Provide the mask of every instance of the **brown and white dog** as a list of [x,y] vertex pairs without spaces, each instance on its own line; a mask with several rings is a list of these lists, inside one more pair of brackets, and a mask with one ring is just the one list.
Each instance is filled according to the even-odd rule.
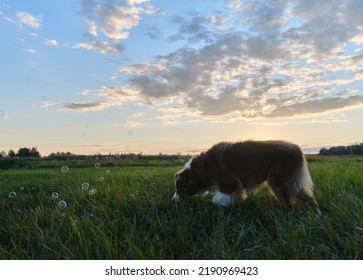
[[213,203],[219,206],[228,207],[232,205],[240,197],[245,197],[249,193],[257,190],[258,188],[266,183],[269,188],[280,202],[283,208],[289,212],[296,197],[303,201],[307,202],[320,214],[318,205],[313,197],[313,185],[304,155],[299,147],[294,144],[282,141],[246,141],[234,143],[224,142],[215,145],[208,150],[194,157],[185,165],[184,169],[175,174],[175,181],[176,191],[171,200],[178,202],[191,196],[198,195],[202,195],[208,192],[214,192]]

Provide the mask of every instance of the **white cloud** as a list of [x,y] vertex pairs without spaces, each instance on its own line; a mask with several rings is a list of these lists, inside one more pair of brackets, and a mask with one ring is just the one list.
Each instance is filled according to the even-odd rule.
[[137,112],[139,113],[135,113],[132,117],[136,119],[140,118],[144,115],[143,114],[142,112]]
[[[146,4],[149,0],[120,1],[116,2],[111,0],[99,1],[101,0],[79,0],[81,7],[81,15],[83,15],[88,25],[88,36],[89,43],[79,43],[75,45],[78,47],[88,49],[97,50],[101,53],[108,54],[115,52],[119,52],[123,50],[122,44],[118,41],[128,39],[131,29],[139,25],[139,24],[142,19],[141,14],[152,14],[158,10],[150,4]],[[96,39],[102,35],[106,37],[108,41],[103,41]]]
[[76,102],[66,102],[54,103],[47,101],[43,101],[42,108],[46,108],[50,110],[57,111],[74,111],[79,112],[98,111],[103,110],[106,108],[114,106],[120,106],[121,102],[120,101],[112,100],[96,100],[98,101]]
[[120,106],[126,102],[132,101],[133,102],[139,100],[134,91],[127,88],[121,87],[102,87],[97,90],[83,90],[80,95],[86,96],[91,95],[97,97],[97,100],[88,101],[84,101],[58,102],[57,103],[44,100],[41,107],[56,111],[75,111],[79,112],[98,111],[103,110],[109,107]]
[[281,106],[272,111],[263,117],[277,118],[281,118],[294,116],[299,115],[311,116],[324,114],[332,112],[336,112],[349,109],[353,109],[363,107],[363,95],[355,95],[345,98],[340,97],[330,98],[326,98],[318,100],[311,100],[303,102],[285,106]]
[[124,45],[116,41],[109,41],[111,42],[106,41],[102,41],[92,40],[92,41],[85,43],[78,43],[74,45],[74,48],[82,49],[93,50],[97,51],[103,54],[110,54],[123,51],[124,47]]
[[25,48],[27,49],[23,49],[23,51],[29,53],[33,54],[37,54],[39,52],[37,50],[29,48]]
[[[100,103],[107,105],[132,101],[145,106],[152,106],[157,112],[157,119],[167,124],[180,122],[185,117],[219,120],[286,118],[292,117],[324,115],[362,106],[363,102],[362,91],[353,83],[362,79],[363,60],[361,51],[352,51],[363,48],[361,37],[363,25],[357,11],[362,5],[360,1],[325,1],[302,0],[290,1],[241,1],[231,0],[227,5],[230,11],[213,14],[186,14],[169,16],[170,20],[178,32],[169,37],[169,43],[184,39],[186,44],[167,54],[157,56],[150,60],[121,67],[112,77],[114,83],[119,77],[124,83],[118,87],[103,87],[99,90],[87,91],[84,95],[90,94],[110,103]],[[121,42],[128,37],[132,29],[141,24],[143,15],[157,10],[151,8],[149,1],[117,1],[81,0],[82,13],[88,25],[88,40],[84,43],[78,43],[74,47],[94,50],[106,54],[123,51],[124,46]],[[103,107],[99,104],[79,104],[85,111]],[[76,104],[66,104],[68,109],[79,110]],[[276,119],[275,124],[283,124]],[[98,40],[102,35],[104,40]]]
[[2,119],[8,119],[9,117],[5,111],[0,109],[0,119],[4,118]]
[[132,128],[140,126],[141,124],[142,123],[131,120],[129,120],[125,122],[124,125],[126,127]]
[[17,18],[20,23],[31,27],[35,29],[39,29],[41,27],[41,23],[42,23],[41,19],[34,16],[29,13],[25,12],[21,11],[23,12],[17,12],[16,15]]
[[58,42],[56,41],[58,40],[50,39],[46,39],[45,42],[46,45],[53,46],[59,46]]

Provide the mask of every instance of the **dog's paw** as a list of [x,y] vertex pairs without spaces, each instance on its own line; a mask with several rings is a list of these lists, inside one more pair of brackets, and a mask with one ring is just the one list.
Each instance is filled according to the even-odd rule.
[[173,201],[177,203],[179,203],[181,200],[180,195],[179,197],[178,193],[175,192],[172,198],[172,202]]
[[215,205],[224,207],[228,207],[232,206],[233,203],[233,199],[231,195],[225,194],[218,191],[217,191],[212,200],[212,201]]

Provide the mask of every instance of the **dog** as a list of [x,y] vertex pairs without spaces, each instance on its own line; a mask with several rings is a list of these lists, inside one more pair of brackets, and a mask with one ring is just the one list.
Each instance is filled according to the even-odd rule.
[[297,145],[283,141],[246,141],[237,143],[224,142],[218,143],[205,152],[191,158],[185,165],[183,169],[175,174],[175,183],[176,191],[171,199],[176,202],[183,200],[196,195],[203,195],[209,192],[214,193],[212,201],[214,204],[222,207],[229,207],[233,205],[239,197],[246,198],[248,193],[256,192],[261,186],[266,185],[272,192],[286,211],[290,211],[296,198],[308,203],[312,207],[320,214],[319,207],[313,196],[313,183],[307,166],[307,162],[302,151]]

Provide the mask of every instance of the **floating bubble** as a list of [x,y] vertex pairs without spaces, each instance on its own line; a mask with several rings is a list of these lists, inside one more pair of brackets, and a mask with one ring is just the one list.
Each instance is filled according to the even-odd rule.
[[133,130],[129,130],[128,133],[129,136],[133,136],[134,133]]
[[104,177],[100,177],[99,180],[101,182],[105,181],[104,180]]
[[23,186],[19,188],[20,191],[24,191],[25,189]]
[[95,195],[97,193],[97,189],[92,189],[89,191],[89,195]]
[[106,174],[110,174],[112,172],[110,170],[106,170]]
[[53,192],[51,196],[52,196],[52,198],[56,199],[60,196],[59,195],[57,192]]
[[10,194],[8,195],[10,199],[11,198],[12,199],[16,197],[16,192],[13,191],[8,193]]
[[61,170],[63,173],[67,173],[69,170],[70,169],[66,166],[63,166],[61,169]]
[[17,208],[14,208],[12,209],[14,213],[18,214],[22,214],[23,213],[22,210],[21,210]]
[[98,168],[96,169],[100,168],[100,163],[96,163],[95,166],[95,168]]
[[88,190],[90,185],[88,184],[90,183],[85,182],[83,183],[82,184],[82,189],[84,190]]
[[67,203],[65,201],[61,200],[60,202],[59,200],[58,206],[60,209],[64,209],[67,208]]

